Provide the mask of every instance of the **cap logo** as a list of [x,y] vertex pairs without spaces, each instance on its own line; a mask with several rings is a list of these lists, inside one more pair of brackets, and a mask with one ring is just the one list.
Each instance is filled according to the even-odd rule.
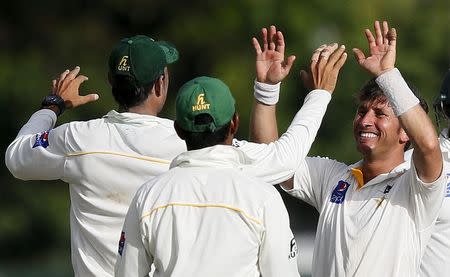
[[204,97],[204,93],[200,93],[197,98],[197,104],[192,106],[192,111],[193,111],[210,110],[210,104],[205,102]]
[[120,71],[128,71],[130,70],[130,66],[128,64],[128,58],[130,57],[126,56],[123,56],[119,63],[118,67],[116,68]]

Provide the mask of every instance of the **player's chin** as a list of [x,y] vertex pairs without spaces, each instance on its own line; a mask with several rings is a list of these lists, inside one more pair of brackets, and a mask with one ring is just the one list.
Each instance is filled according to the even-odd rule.
[[357,151],[364,155],[372,152],[373,148],[374,148],[373,144],[368,144],[370,143],[364,142],[356,141],[356,147]]

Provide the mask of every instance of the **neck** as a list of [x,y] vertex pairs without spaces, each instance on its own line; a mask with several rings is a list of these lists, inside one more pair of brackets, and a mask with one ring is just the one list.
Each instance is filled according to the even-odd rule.
[[129,108],[128,111],[129,112],[146,115],[157,116],[160,111],[160,110],[154,102],[157,102],[151,100],[151,97],[148,97],[144,102],[139,105],[132,107]]
[[399,165],[404,162],[404,158],[403,154],[401,155],[392,155],[388,158],[384,159],[375,159],[371,157],[364,157],[361,169],[364,177],[364,183],[366,183],[374,178],[379,175],[385,173],[389,172]]

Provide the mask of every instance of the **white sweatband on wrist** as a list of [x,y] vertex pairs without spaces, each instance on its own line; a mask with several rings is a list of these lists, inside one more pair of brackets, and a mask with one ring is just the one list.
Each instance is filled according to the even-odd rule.
[[398,116],[404,113],[419,103],[419,99],[415,96],[403,78],[397,67],[382,74],[376,78],[376,82],[385,94],[387,97],[391,105],[396,116]]
[[256,100],[264,104],[269,105],[276,105],[279,99],[280,86],[280,82],[274,85],[270,84],[262,83],[255,80],[254,85],[254,96]]

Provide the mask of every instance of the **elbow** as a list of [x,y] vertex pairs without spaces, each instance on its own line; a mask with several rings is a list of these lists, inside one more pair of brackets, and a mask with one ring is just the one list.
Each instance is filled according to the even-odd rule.
[[6,151],[5,156],[5,164],[9,171],[15,178],[23,180],[26,180],[26,178],[23,174],[23,172],[21,169],[21,167],[14,155],[14,151],[10,148],[13,148],[11,144]]
[[437,153],[441,154],[441,151],[439,141],[436,137],[431,138],[433,139],[422,140],[419,146],[418,142],[414,148],[418,150],[422,153],[426,155],[427,154],[437,154]]

